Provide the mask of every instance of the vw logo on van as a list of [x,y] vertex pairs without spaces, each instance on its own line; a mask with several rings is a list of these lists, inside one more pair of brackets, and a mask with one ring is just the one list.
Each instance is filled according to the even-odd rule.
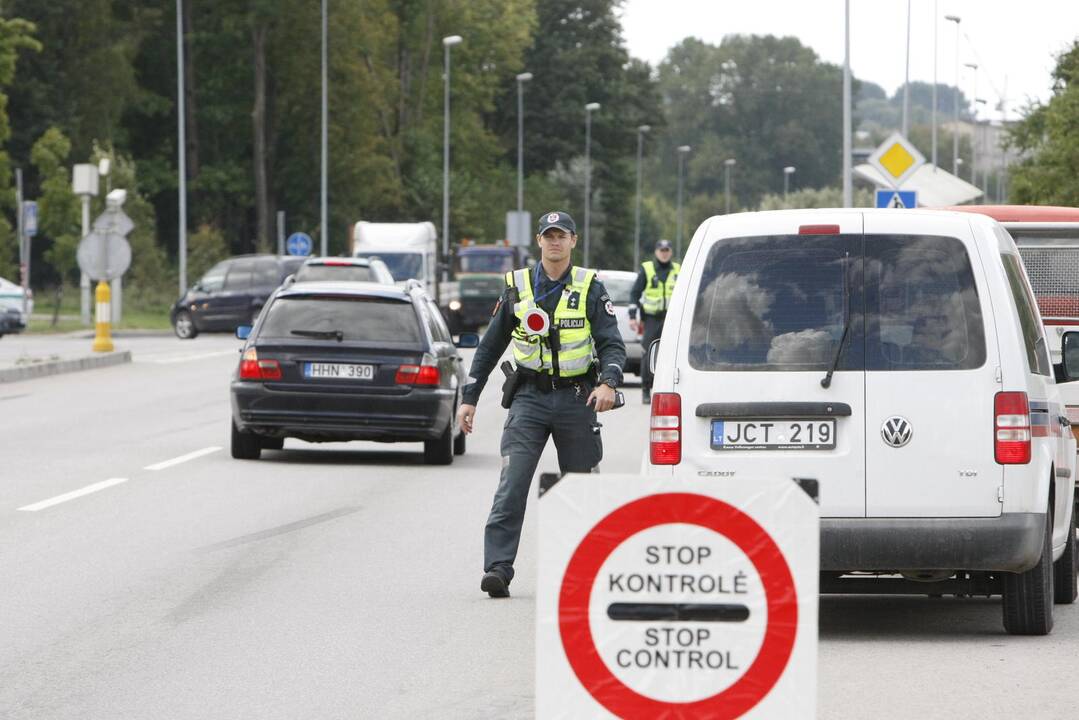
[[881,434],[885,443],[895,448],[899,448],[908,444],[912,436],[912,426],[908,420],[900,416],[892,416],[885,421],[881,429]]

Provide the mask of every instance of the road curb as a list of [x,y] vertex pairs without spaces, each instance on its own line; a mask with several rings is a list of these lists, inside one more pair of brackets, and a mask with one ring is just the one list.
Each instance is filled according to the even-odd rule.
[[0,369],[0,383],[6,383],[34,379],[54,375],[113,366],[131,362],[132,356],[130,351],[120,351],[106,354],[63,360],[50,361],[9,368]]

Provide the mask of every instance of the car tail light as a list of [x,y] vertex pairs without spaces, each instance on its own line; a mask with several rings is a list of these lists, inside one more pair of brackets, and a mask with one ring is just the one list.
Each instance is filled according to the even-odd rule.
[[327,266],[343,266],[356,264],[350,259],[343,259],[339,260],[331,259],[327,258],[320,261],[320,264]]
[[800,225],[798,235],[836,235],[840,234],[840,225],[822,225]]
[[401,365],[398,369],[395,375],[395,383],[401,385],[426,386],[436,386],[440,385],[440,372],[437,366],[428,364],[414,365]]
[[1027,464],[1031,458],[1031,425],[1028,398],[1026,392],[1000,392],[996,394],[994,406],[995,410],[995,459],[998,464]]
[[654,393],[651,399],[650,460],[653,465],[678,465],[681,458],[681,404],[680,395],[676,393]]
[[280,380],[282,376],[280,365],[278,361],[258,358],[256,349],[252,348],[244,352],[240,364],[240,380]]

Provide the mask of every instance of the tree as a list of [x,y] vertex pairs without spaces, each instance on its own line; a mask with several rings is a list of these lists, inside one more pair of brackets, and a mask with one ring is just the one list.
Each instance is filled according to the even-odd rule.
[[[12,187],[12,166],[10,157],[4,148],[11,136],[11,127],[8,116],[8,97],[4,90],[14,82],[19,50],[40,50],[41,46],[33,37],[36,27],[31,23],[19,18],[7,19],[0,16],[0,207],[7,211],[16,212],[15,197]],[[0,215],[0,276],[14,277],[14,264],[18,249],[12,222],[5,215]]]
[[1075,172],[1079,164],[1079,124],[1075,121],[1079,116],[1079,41],[1074,41],[1070,49],[1060,54],[1053,73],[1053,93],[1048,103],[1034,103],[1026,109],[1024,118],[1010,129],[1007,136],[1008,147],[1022,154],[1025,158],[1010,169],[1011,186],[1010,201],[1022,204],[1051,204],[1071,206],[1079,205],[1079,175]]
[[67,161],[71,151],[71,142],[60,129],[54,127],[48,129],[34,144],[31,151],[31,159],[40,179],[41,196],[39,202],[39,234],[34,244],[45,248],[43,257],[58,280],[55,286],[55,302],[53,314],[53,325],[57,320],[65,282],[70,279],[76,265],[76,251],[81,233],[80,210],[79,200],[72,191]]

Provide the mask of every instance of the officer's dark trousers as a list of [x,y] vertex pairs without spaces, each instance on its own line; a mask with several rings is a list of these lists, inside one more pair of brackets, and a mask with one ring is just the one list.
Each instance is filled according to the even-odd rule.
[[544,392],[527,382],[518,391],[508,412],[501,440],[502,467],[500,480],[486,527],[484,540],[485,572],[497,568],[509,581],[513,576],[513,564],[517,553],[528,495],[537,464],[549,437],[553,436],[561,472],[592,472],[602,459],[602,444],[595,411],[584,403],[591,390],[586,382],[578,395],[575,388],[562,388]]
[[653,375],[648,363],[648,351],[653,341],[660,338],[665,320],[665,313],[657,315],[644,314],[644,327],[642,341],[641,377],[642,381],[642,388],[651,389],[653,382]]

